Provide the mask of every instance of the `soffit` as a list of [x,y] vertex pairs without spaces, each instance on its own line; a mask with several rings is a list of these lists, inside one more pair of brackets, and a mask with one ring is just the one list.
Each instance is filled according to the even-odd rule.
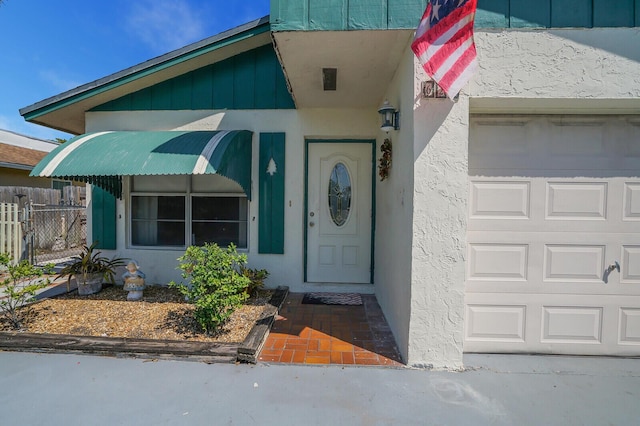
[[[360,31],[298,31],[273,33],[277,51],[295,101],[298,108],[354,107],[375,107],[379,106],[413,35],[413,30],[362,30]],[[322,68],[337,68],[337,89],[333,91],[324,91]]]

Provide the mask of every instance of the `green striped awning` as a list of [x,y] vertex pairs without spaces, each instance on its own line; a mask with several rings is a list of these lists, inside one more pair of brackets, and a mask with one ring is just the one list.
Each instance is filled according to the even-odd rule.
[[121,198],[121,176],[152,175],[219,174],[240,184],[247,196],[251,199],[251,176],[252,132],[245,130],[235,131],[120,131],[89,133],[78,136],[64,143],[51,152],[34,168],[29,176],[44,177],[55,177],[86,182],[96,185]]

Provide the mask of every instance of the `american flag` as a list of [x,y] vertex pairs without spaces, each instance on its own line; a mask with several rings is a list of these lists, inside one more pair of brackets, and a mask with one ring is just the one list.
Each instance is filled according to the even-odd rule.
[[477,0],[430,0],[418,27],[411,47],[426,72],[445,92],[449,98],[453,99],[471,78],[477,68],[476,50],[473,38],[473,27]]

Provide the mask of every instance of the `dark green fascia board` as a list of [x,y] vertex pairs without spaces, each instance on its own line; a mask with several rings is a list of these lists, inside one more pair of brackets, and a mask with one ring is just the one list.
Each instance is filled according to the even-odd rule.
[[270,31],[269,16],[264,17],[179,49],[95,81],[23,108],[19,111],[26,121],[32,121],[41,116],[110,90],[189,60],[199,56]]

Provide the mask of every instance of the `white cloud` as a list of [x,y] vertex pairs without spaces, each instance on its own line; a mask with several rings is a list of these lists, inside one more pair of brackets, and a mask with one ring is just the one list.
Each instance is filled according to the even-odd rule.
[[43,70],[39,72],[39,74],[41,79],[49,84],[57,91],[63,92],[74,88],[79,86],[81,84],[79,82],[65,76],[64,76],[57,72],[52,70]]
[[133,3],[127,22],[129,30],[137,36],[146,44],[159,53],[164,53],[178,48],[203,38],[204,27],[201,16],[183,0],[144,0]]

